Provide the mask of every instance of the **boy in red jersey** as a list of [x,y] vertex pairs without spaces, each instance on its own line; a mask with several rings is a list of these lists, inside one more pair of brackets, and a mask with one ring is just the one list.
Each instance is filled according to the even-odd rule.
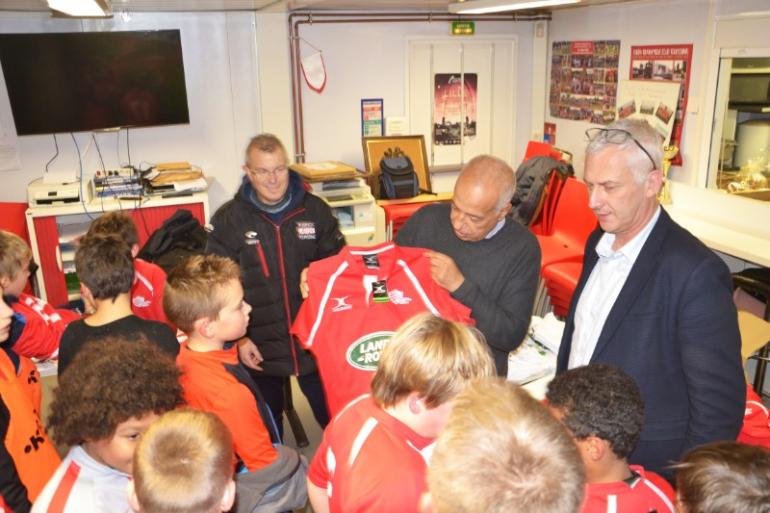
[[616,511],[627,513],[674,513],[672,487],[660,476],[635,465],[629,465],[627,459],[639,439],[644,420],[644,404],[638,387],[634,380],[619,368],[604,364],[593,364],[573,369],[558,375],[549,384],[546,399],[553,412],[566,426],[574,436],[586,469],[587,486],[585,499],[582,509],[582,513],[600,513]]
[[22,357],[44,359],[58,356],[60,341],[62,334],[69,323],[82,317],[75,311],[55,308],[43,300],[24,292],[28,279],[36,266],[32,260],[32,252],[23,239],[10,232],[0,230],[0,282],[8,304],[13,309],[16,320],[16,328],[7,341],[5,347]]
[[372,512],[417,513],[421,494],[426,490],[427,459],[436,438],[445,425],[455,398],[471,379],[493,375],[494,366],[483,337],[474,329],[426,313],[412,318],[402,326],[384,348],[371,386],[372,394],[359,397],[345,407],[328,426],[310,467],[308,478],[308,492],[314,512],[355,513]]
[[131,290],[131,307],[134,315],[143,319],[162,322],[168,324],[173,330],[177,329],[167,318],[163,309],[163,297],[166,280],[166,273],[157,265],[137,257],[140,249],[137,230],[131,215],[123,211],[112,211],[104,214],[93,221],[89,227],[87,235],[114,235],[127,243],[130,247],[135,271],[133,284]]
[[227,342],[238,340],[246,333],[251,307],[245,302],[238,264],[225,257],[209,255],[191,257],[174,268],[168,277],[164,300],[166,314],[188,337],[181,347],[176,361],[182,372],[181,381],[187,403],[191,407],[216,414],[232,433],[235,458],[237,499],[235,513],[281,512],[302,508],[306,502],[306,461],[297,451],[281,444],[275,424],[265,401],[246,369],[239,363],[237,347]]

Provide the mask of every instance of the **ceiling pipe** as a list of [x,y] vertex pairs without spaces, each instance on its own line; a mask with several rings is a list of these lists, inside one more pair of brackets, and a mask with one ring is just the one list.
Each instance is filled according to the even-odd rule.
[[306,24],[371,23],[403,23],[443,21],[513,21],[511,22],[551,20],[551,13],[537,14],[513,13],[509,14],[470,15],[461,15],[445,13],[421,12],[381,12],[365,13],[294,11],[288,16],[290,45],[290,59],[295,158],[296,163],[305,163],[304,120],[302,101],[302,93],[300,53],[300,38],[299,34],[300,26]]

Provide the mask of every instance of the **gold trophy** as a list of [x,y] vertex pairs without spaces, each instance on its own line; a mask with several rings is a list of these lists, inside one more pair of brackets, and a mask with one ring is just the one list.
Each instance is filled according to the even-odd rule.
[[671,204],[670,184],[668,178],[669,170],[671,166],[671,161],[677,154],[680,149],[676,146],[671,145],[669,146],[664,146],[663,163],[663,183],[658,195],[658,199],[661,204]]

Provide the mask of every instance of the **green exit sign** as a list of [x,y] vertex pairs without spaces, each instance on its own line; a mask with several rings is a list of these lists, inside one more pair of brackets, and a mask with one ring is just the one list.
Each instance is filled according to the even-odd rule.
[[451,27],[451,35],[457,35],[461,36],[474,35],[475,33],[475,21],[453,21]]

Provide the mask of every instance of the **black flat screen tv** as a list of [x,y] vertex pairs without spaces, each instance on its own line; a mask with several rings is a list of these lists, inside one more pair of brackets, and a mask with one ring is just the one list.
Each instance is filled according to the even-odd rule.
[[179,30],[14,34],[0,34],[0,59],[16,128],[18,135],[30,135],[102,130],[115,128],[156,126],[189,123],[189,117],[180,34]]

